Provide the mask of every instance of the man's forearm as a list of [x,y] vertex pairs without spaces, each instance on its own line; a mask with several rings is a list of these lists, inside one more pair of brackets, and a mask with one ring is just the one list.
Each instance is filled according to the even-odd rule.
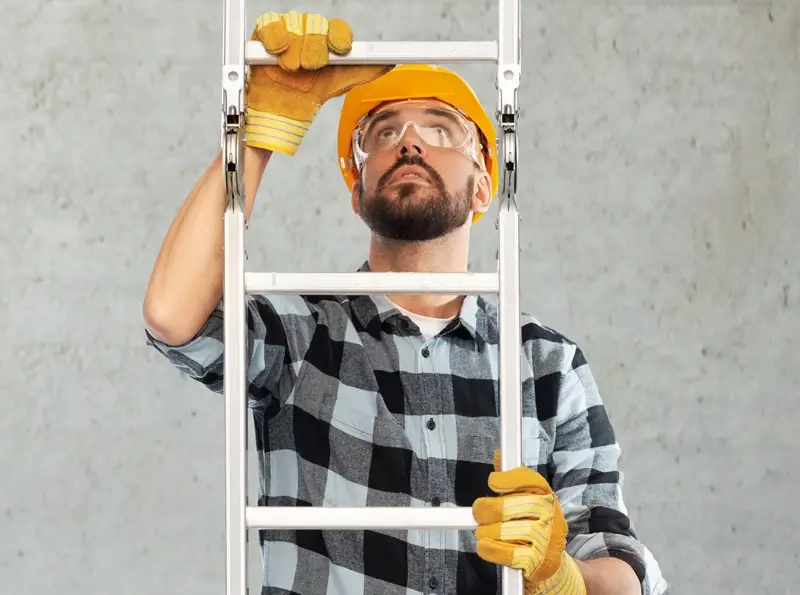
[[585,561],[577,560],[579,568],[582,572],[588,595],[641,595],[641,585],[635,573],[629,564],[617,558],[606,557]]
[[[144,300],[143,311],[147,327],[155,337],[169,343],[178,344],[190,339],[201,326],[222,296],[224,256],[223,251],[223,217],[226,205],[221,155],[218,155],[195,185],[181,207],[167,233],[157,257]],[[244,157],[244,185],[246,197],[245,212],[250,215],[263,173],[271,153],[263,150],[246,147]]]

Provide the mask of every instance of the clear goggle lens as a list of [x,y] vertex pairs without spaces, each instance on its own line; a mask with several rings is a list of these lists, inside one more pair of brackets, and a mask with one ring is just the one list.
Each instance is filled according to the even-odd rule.
[[428,146],[456,150],[479,163],[474,140],[474,125],[458,112],[446,109],[401,106],[383,110],[362,121],[354,133],[353,145],[356,164],[359,168],[371,154],[393,149],[406,135],[409,127],[413,127],[418,137]]

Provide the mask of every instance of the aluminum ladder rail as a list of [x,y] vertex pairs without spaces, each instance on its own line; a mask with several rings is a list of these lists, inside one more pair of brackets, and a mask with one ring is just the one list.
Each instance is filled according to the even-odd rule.
[[[227,204],[224,219],[224,381],[226,457],[226,595],[247,595],[247,546],[249,529],[328,529],[351,530],[386,529],[442,529],[473,530],[476,525],[469,507],[451,508],[414,508],[370,507],[364,508],[252,507],[247,505],[247,469],[246,296],[253,293],[284,294],[349,294],[353,295],[438,293],[469,295],[488,293],[499,295],[500,353],[499,375],[501,468],[505,470],[521,465],[521,347],[519,289],[519,217],[516,203],[518,146],[517,127],[521,53],[520,0],[499,0],[499,40],[482,42],[354,42],[351,53],[343,57],[330,53],[330,64],[496,63],[498,143],[501,180],[497,225],[499,236],[497,273],[351,273],[337,274],[245,273],[244,237],[246,228],[243,176],[243,138],[246,74],[246,66],[278,64],[257,42],[247,41],[246,0],[223,0],[222,131],[221,140]],[[522,572],[504,567],[502,577],[502,595],[523,595]]]

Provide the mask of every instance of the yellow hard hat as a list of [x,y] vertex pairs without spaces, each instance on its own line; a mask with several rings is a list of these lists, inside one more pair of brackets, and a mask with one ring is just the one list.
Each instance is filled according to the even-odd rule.
[[[338,151],[339,167],[350,190],[358,176],[353,155],[352,138],[358,123],[376,107],[385,102],[398,100],[436,98],[458,109],[478,127],[486,141],[482,151],[492,183],[492,198],[497,194],[499,185],[496,132],[492,122],[471,87],[457,74],[443,67],[424,64],[406,64],[397,66],[386,74],[369,83],[355,87],[346,93],[339,121],[338,136]],[[473,222],[478,220],[483,213],[474,213]]]

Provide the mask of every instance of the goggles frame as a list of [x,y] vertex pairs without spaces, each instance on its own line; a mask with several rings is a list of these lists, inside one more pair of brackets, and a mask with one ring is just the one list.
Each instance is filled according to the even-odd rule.
[[[426,143],[422,136],[419,123],[410,117],[403,125],[400,134],[389,146],[372,152],[365,152],[360,145],[360,138],[365,126],[369,125],[373,119],[386,110],[380,110],[362,117],[357,124],[352,135],[353,165],[359,172],[371,154],[392,150],[400,143],[405,136],[409,126],[413,126],[421,141],[431,148],[451,150],[460,153],[475,162],[481,168],[485,167],[482,157],[483,137],[479,132],[475,123],[459,109],[448,106],[439,108],[453,113],[460,121],[466,131],[466,139],[458,146],[442,147]],[[428,103],[428,100],[409,99],[404,101],[399,105],[405,105],[423,103]],[[476,139],[480,140],[481,146],[476,146]]]

